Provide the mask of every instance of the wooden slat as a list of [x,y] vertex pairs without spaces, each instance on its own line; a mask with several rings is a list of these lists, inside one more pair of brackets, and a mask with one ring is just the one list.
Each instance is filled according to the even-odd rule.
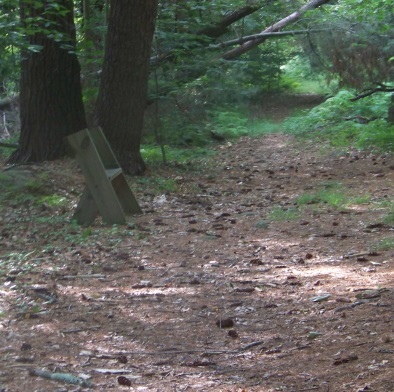
[[80,199],[73,216],[72,220],[75,220],[78,224],[82,225],[89,226],[93,224],[98,214],[98,209],[92,195],[86,186],[85,189]]
[[109,144],[100,128],[92,128],[94,129],[89,129],[89,133],[93,141],[102,162],[105,168],[106,169],[110,169],[121,168]]
[[87,186],[81,197],[73,218],[77,220],[79,224],[91,225],[99,212],[102,216],[104,221],[111,224],[125,224],[125,214],[142,213],[141,209],[130,188],[119,164],[114,154],[100,128],[96,128],[91,130],[83,130],[66,138],[74,151],[78,162],[84,174],[86,180]]
[[88,130],[83,130],[68,137],[69,143],[76,153],[77,160],[83,172],[89,190],[104,221],[110,224],[125,224],[125,216],[115,191],[105,171],[105,168],[102,162]]
[[125,214],[138,214],[143,213],[135,197],[128,184],[123,172],[112,180],[112,184]]
[[116,168],[112,169],[105,169],[106,174],[108,179],[111,181],[116,177],[121,174],[122,174],[122,169],[120,168]]

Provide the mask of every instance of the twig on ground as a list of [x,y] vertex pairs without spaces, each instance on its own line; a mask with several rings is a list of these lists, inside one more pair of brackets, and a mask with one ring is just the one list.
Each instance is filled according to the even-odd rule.
[[151,355],[156,356],[163,355],[176,354],[174,355],[183,354],[200,354],[204,356],[214,355],[229,354],[237,354],[243,352],[260,345],[264,343],[264,341],[256,341],[239,348],[235,350],[213,350],[215,351],[197,350],[192,349],[190,350],[176,350],[154,351],[156,352],[148,351],[130,351],[120,352],[113,354],[95,354],[87,352],[80,355],[85,355],[99,358],[103,358],[107,356],[132,355]]
[[75,333],[83,332],[89,330],[94,330],[99,329],[102,327],[100,326],[92,326],[90,327],[82,328],[78,328],[67,330],[61,330],[60,332],[64,334],[68,334]]
[[105,279],[106,277],[106,275],[100,274],[91,274],[89,275],[71,275],[59,276],[59,279],[67,280],[78,279],[88,279],[92,278],[101,279]]
[[71,374],[67,373],[53,373],[48,371],[37,369],[33,369],[28,371],[31,376],[35,376],[45,378],[50,380],[64,382],[69,384],[78,385],[82,387],[85,387],[90,388],[94,385],[89,381],[83,379],[83,378],[75,376]]

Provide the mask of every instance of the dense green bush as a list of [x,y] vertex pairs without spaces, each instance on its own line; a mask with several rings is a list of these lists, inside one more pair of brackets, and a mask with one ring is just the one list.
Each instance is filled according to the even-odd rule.
[[322,104],[314,108],[308,112],[302,112],[297,115],[285,121],[284,128],[287,132],[295,134],[299,136],[312,139],[316,138],[329,141],[332,146],[347,146],[352,145],[362,148],[377,148],[387,150],[393,150],[394,146],[394,126],[390,126],[385,120],[387,114],[390,101],[390,94],[375,95],[353,102],[351,100],[354,96],[353,92],[346,90],[341,90],[333,97],[328,99]]

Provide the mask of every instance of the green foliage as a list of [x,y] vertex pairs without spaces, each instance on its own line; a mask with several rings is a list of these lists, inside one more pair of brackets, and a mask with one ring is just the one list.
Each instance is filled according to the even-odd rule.
[[44,196],[38,200],[38,204],[45,204],[51,207],[56,206],[62,206],[66,205],[68,201],[67,201],[66,197],[59,195],[55,194],[51,194],[51,195]]
[[254,119],[249,121],[248,128],[248,136],[254,137],[258,137],[267,134],[276,133],[280,131],[281,131],[281,125],[280,123],[265,119]]
[[301,216],[299,209],[292,207],[291,208],[273,207],[269,213],[268,218],[271,221],[287,221],[296,220],[300,218]]
[[394,128],[388,124],[383,119],[387,114],[390,101],[390,94],[375,95],[353,102],[350,99],[354,97],[353,93],[347,90],[343,90],[322,104],[314,108],[308,112],[302,112],[298,116],[290,118],[284,122],[283,127],[285,131],[304,138],[313,139],[328,140],[332,146],[348,146],[353,145],[364,148],[382,148],[388,150],[392,150],[394,141]]
[[[203,159],[213,155],[214,153],[213,151],[207,148],[197,147],[193,147],[193,149],[166,145],[165,147],[167,160],[169,162],[174,162],[180,165],[186,165],[190,166],[194,164],[201,159]],[[152,165],[162,162],[162,156],[161,152],[160,147],[153,145],[143,145],[140,151],[144,161],[151,165]]]
[[170,178],[165,178],[158,176],[153,176],[151,177],[146,177],[137,179],[137,184],[143,185],[152,188],[155,193],[168,193],[166,192],[172,193],[177,192],[179,188],[178,185],[174,179]]
[[388,0],[376,0],[372,1],[360,0],[348,0],[344,1],[338,1],[320,8],[315,12],[309,14],[308,23],[318,28],[327,29],[320,34],[313,34],[303,41],[303,45],[311,60],[316,70],[325,72],[328,78],[333,78],[339,81],[342,87],[347,86],[356,88],[360,91],[374,87],[392,81],[394,76],[394,65],[389,60],[394,54],[392,20],[393,22],[393,11],[392,2]]
[[326,183],[321,185],[321,189],[314,193],[308,193],[301,195],[296,199],[296,203],[298,206],[302,206],[310,204],[327,204],[333,207],[338,207],[344,205],[347,198],[345,194],[341,190],[339,184],[333,183]]
[[297,93],[302,93],[329,94],[335,86],[332,82],[328,87],[326,77],[322,73],[312,69],[310,60],[305,55],[297,54],[289,60],[281,67],[282,73],[281,79],[283,84],[287,82],[289,89]]
[[289,59],[289,47],[288,42],[284,42],[272,40],[246,54],[242,60],[233,61],[226,65],[227,72],[225,73],[224,78],[220,81],[222,86],[228,86],[232,91],[232,97],[243,93],[240,99],[245,99],[245,96],[250,99],[254,99],[257,94],[265,93],[273,91],[278,92],[295,87],[295,81],[283,78],[282,67],[286,64]]
[[48,196],[49,192],[47,181],[47,174],[43,173],[38,175],[33,178],[29,172],[24,172],[24,171],[13,173],[9,171],[0,173],[0,183],[2,187],[2,191],[0,195],[0,204],[9,201],[15,204],[19,204],[40,203],[41,198]]
[[[256,99],[261,92],[284,89],[295,85],[293,80],[282,80],[281,66],[286,63],[293,50],[293,43],[283,40],[271,40],[233,61],[216,60],[225,49],[219,48],[218,41],[203,34],[204,30],[208,34],[214,30],[217,23],[236,10],[245,6],[244,1],[229,2],[192,1],[188,2],[166,2],[160,4],[153,50],[152,65],[155,70],[155,74],[150,83],[150,96],[158,98],[171,95],[178,103],[167,115],[168,120],[161,115],[165,143],[174,144],[183,143],[203,146],[209,139],[210,125],[219,126],[223,123],[228,137],[245,133],[245,126],[235,113],[236,124],[228,132],[225,124],[230,122],[222,116],[231,118],[235,108],[227,109],[227,105],[245,105]],[[270,24],[287,12],[287,6],[293,10],[294,6],[283,2],[267,5],[256,12],[234,23],[225,31],[221,31],[220,42],[261,31],[262,26]],[[207,120],[210,124],[203,130],[200,119],[206,118],[205,111],[212,112]],[[161,105],[169,109],[165,100],[161,100]],[[198,120],[195,124],[194,112],[203,114],[196,116]],[[218,109],[225,114],[216,113],[218,107],[226,109]],[[179,115],[178,110],[189,115]],[[186,106],[187,112],[182,111]]]
[[243,136],[248,134],[248,127],[247,129],[248,118],[244,115],[239,112],[232,110],[228,108],[219,109],[210,111],[210,121],[206,124],[206,128],[211,131],[226,138],[233,138]]
[[[13,147],[0,147],[0,159],[6,159],[9,155],[10,157],[11,153],[16,149]],[[18,143],[19,134],[13,133],[11,137],[2,139],[1,138],[1,142],[17,145]]]
[[363,194],[365,195],[355,196],[357,197],[352,197],[349,202],[351,204],[357,205],[366,204],[370,203],[371,199],[371,195],[369,194]]
[[392,237],[388,237],[388,238],[381,239],[380,241],[374,244],[373,243],[372,249],[378,251],[383,251],[390,250],[394,249],[394,240]]
[[385,224],[394,225],[394,209],[393,209],[384,217],[383,221]]
[[[249,108],[244,105],[238,106],[228,105],[224,107],[220,106],[201,113],[200,120],[198,117],[199,109],[195,106],[193,107],[194,113],[189,109],[186,113],[180,110],[168,112],[164,112],[160,117],[161,125],[160,133],[162,138],[166,143],[165,148],[168,161],[175,161],[181,163],[186,163],[191,161],[193,157],[197,159],[209,155],[209,147],[216,140],[212,138],[212,133],[219,137],[223,137],[225,140],[247,135],[254,137],[260,136],[264,134],[276,132],[280,130],[280,124],[264,119],[250,119],[251,115],[248,112]],[[153,134],[149,134],[144,137],[144,144],[141,149],[142,155],[145,161],[150,164],[162,160],[162,155],[159,147],[154,145],[155,139]],[[193,145],[193,150],[188,149]]]
[[[158,114],[154,113],[153,115],[148,114],[146,117],[145,126],[146,131],[144,137],[143,143],[147,145],[157,142],[157,135],[151,130],[156,127],[161,139],[163,143],[174,148],[176,153],[176,149],[181,146],[185,147],[194,146],[199,148],[205,146],[209,141],[209,136],[204,128],[204,124],[208,117],[200,103],[196,103],[190,102],[189,97],[185,96],[181,96],[175,100],[168,100],[163,103]],[[157,124],[157,114],[159,118],[159,124]],[[172,150],[168,152],[172,155]],[[146,145],[143,149],[146,150]]]
[[390,201],[385,201],[384,206],[387,210],[387,214],[385,215],[382,222],[388,225],[394,225],[394,200],[388,200]]
[[377,120],[370,123],[363,127],[358,135],[356,146],[365,149],[369,149],[372,147],[376,148],[381,151],[394,151],[394,125],[389,125],[386,121],[382,120]]
[[29,272],[40,266],[41,263],[39,259],[32,259],[31,255],[36,252],[11,252],[7,254],[1,256],[0,261],[0,270],[5,271],[14,270],[21,272],[18,273]]
[[341,185],[337,183],[328,182],[316,187],[320,188],[316,192],[310,193],[306,193],[299,196],[296,200],[296,205],[299,207],[303,207],[307,205],[325,205],[339,209],[343,209],[355,204],[364,204],[370,202],[370,195],[364,195],[360,196],[352,197],[347,190],[343,189]]
[[[213,27],[226,16],[245,5],[244,1],[192,1],[184,2],[160,2],[153,48],[151,65],[155,73],[149,84],[150,96],[160,100],[160,131],[167,146],[206,147],[212,142],[211,131],[226,138],[270,132],[277,128],[271,123],[251,123],[242,107],[258,100],[261,92],[286,90],[325,92],[325,80],[316,64],[316,59],[304,57],[303,50],[309,48],[308,42],[323,46],[323,37],[330,39],[331,34],[311,35],[304,39],[293,38],[269,39],[263,44],[234,61],[215,61],[224,50],[217,45],[219,40],[200,33],[205,29]],[[287,127],[293,133],[328,139],[332,145],[345,146],[351,143],[366,149],[371,145],[392,149],[392,129],[385,129],[384,122],[374,121],[365,126],[354,121],[344,121],[344,117],[360,116],[383,119],[387,112],[387,96],[379,101],[373,97],[361,101],[369,104],[349,103],[348,99],[352,93],[343,91],[301,119],[289,121]],[[42,33],[63,44],[67,42],[67,38],[59,34],[55,17],[68,11],[55,0],[49,1],[44,13],[34,17],[28,17],[24,28],[20,26],[18,1],[10,0],[0,10],[0,60],[0,80],[7,81],[7,91],[17,92],[19,48],[26,48],[27,39],[31,34]],[[391,31],[387,27],[393,12],[389,1],[370,2],[354,0],[327,5],[320,10],[308,13],[308,17],[298,23],[297,28],[302,28],[304,21],[311,26],[323,27],[341,21],[341,26],[350,26],[354,20],[364,23],[366,16],[371,17],[369,28],[350,28],[349,35],[362,35],[362,40],[348,39],[343,29],[333,29],[347,42],[352,42],[348,55],[359,51],[372,40],[371,30],[391,37]],[[92,2],[89,15],[84,14],[80,3],[75,3],[74,12],[77,30],[78,53],[82,68],[85,107],[88,113],[92,113],[98,88],[106,28],[106,14],[99,2]],[[274,1],[264,5],[260,10],[232,24],[220,37],[220,42],[255,33],[293,11],[296,6],[294,2]],[[389,39],[384,46],[385,58],[392,56],[392,45]],[[150,144],[155,141],[154,135],[146,133],[144,143]],[[158,160],[152,149],[145,157],[149,160]],[[147,123],[153,123],[152,114],[147,114]],[[30,50],[41,50],[33,45]],[[342,22],[345,15],[349,22]],[[327,58],[333,54],[327,51]],[[40,6],[39,2],[31,2]]]
[[18,6],[18,2],[15,0],[10,0],[1,5],[0,12],[0,95],[8,95],[10,96],[17,93],[16,84],[18,77],[18,70],[19,52],[18,48],[22,40],[22,36],[18,28],[19,23]]
[[107,16],[100,2],[89,2],[89,7],[74,7],[74,17],[76,28],[76,37],[78,58],[81,66],[81,71],[83,91],[83,98],[86,112],[90,117],[94,110],[95,101],[98,93],[100,80],[100,73],[103,63],[105,37],[107,29]]

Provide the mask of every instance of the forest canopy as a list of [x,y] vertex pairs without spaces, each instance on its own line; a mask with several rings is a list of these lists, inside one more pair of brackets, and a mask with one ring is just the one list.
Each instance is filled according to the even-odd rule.
[[[391,1],[344,0],[340,1],[318,0],[288,2],[271,0],[259,1],[192,1],[184,2],[175,0],[138,2],[136,8],[122,8],[114,1],[97,0],[71,1],[50,0],[33,2],[9,0],[0,7],[0,95],[5,103],[18,96],[31,78],[20,79],[21,68],[27,55],[33,59],[46,54],[43,42],[39,37],[59,48],[71,58],[75,56],[80,66],[81,96],[83,105],[87,124],[102,125],[124,168],[131,173],[142,172],[145,167],[139,153],[141,140],[162,144],[200,144],[210,136],[202,130],[201,121],[209,124],[227,104],[241,106],[256,103],[261,95],[300,90],[301,86],[319,85],[325,95],[334,95],[342,88],[349,88],[356,99],[379,93],[393,93],[394,63],[393,11]],[[24,113],[28,109],[21,105],[22,138],[19,142],[23,151],[15,155],[13,160],[50,159],[63,155],[64,149],[56,144],[31,146],[38,137],[30,138],[34,131],[29,120],[29,129],[24,130]],[[147,41],[138,47],[140,27],[133,29],[144,18],[155,24],[154,35],[146,32]],[[137,64],[137,69],[147,69],[143,76],[127,77],[132,73],[119,65],[122,60]],[[79,118],[65,133],[74,131],[85,122]],[[111,91],[115,92],[110,104],[101,100]],[[393,123],[393,109],[387,108],[386,119]],[[115,87],[113,77],[130,81]],[[134,90],[132,80],[142,80],[143,84]],[[137,96],[137,90],[146,96],[146,104],[141,106],[142,96]],[[135,126],[128,116],[134,109],[133,119],[140,118]],[[49,136],[56,123],[48,124],[47,131]],[[129,13],[130,21],[122,21],[121,16]],[[105,79],[112,80],[112,87],[106,86]],[[47,151],[36,153],[36,149],[52,150],[52,155]],[[23,12],[23,6],[30,9],[29,14]],[[113,25],[124,31],[119,35]],[[120,118],[124,119],[123,123],[113,124]],[[148,48],[150,53],[143,53],[143,48]],[[145,115],[145,128],[141,123]],[[118,54],[108,52],[117,49]]]

